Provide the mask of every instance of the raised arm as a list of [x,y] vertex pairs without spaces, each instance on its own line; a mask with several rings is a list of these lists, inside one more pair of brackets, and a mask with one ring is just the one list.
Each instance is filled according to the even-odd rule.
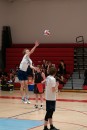
[[35,51],[36,47],[40,46],[39,45],[39,42],[37,41],[36,40],[35,45],[30,51],[30,55]]

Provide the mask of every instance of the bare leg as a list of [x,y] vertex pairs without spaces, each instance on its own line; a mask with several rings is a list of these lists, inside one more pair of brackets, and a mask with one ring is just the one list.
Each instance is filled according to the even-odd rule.
[[38,94],[34,94],[36,95],[36,105],[38,105]]
[[20,89],[21,96],[24,97],[25,95],[24,89],[25,85],[24,86],[24,81],[20,81],[21,86]]
[[48,121],[44,121],[44,126],[45,128],[48,124]]
[[35,98],[36,102],[35,104],[35,108],[38,108],[38,94],[35,94]]
[[53,123],[52,118],[49,118],[49,124],[52,125],[53,125]]
[[40,108],[43,108],[43,94],[38,94],[40,95],[40,99],[41,103]]
[[40,94],[40,99],[42,105],[43,103],[43,94]]
[[29,99],[29,95],[28,86],[28,80],[26,80],[25,83],[25,88],[26,98]]

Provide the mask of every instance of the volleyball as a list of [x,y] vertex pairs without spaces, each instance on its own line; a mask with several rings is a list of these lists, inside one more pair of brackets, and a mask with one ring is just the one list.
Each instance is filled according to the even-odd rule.
[[44,35],[50,36],[48,35],[50,35],[50,31],[48,30],[44,30]]

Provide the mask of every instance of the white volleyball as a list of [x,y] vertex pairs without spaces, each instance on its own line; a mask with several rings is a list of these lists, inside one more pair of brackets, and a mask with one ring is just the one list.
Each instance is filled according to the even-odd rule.
[[50,31],[48,30],[44,30],[44,35],[48,35],[46,36],[50,35]]

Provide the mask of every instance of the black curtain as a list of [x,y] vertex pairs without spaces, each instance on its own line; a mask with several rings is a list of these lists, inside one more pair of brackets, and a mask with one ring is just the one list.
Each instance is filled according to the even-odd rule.
[[2,31],[2,50],[1,48],[2,56],[2,68],[3,70],[6,66],[6,48],[10,48],[12,44],[12,42],[11,31],[10,26],[3,26]]

